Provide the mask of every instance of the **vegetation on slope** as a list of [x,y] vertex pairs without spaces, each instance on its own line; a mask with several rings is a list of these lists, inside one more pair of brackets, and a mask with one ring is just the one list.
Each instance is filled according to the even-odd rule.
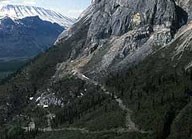
[[134,115],[132,116],[138,125],[143,129],[147,129],[152,130],[154,134],[153,138],[160,139],[164,139],[168,138],[170,139],[183,138],[187,139],[191,138],[191,134],[192,124],[190,119],[191,103],[190,99],[192,95],[192,73],[191,69],[185,69],[185,66],[190,63],[191,57],[191,51],[184,51],[182,56],[178,59],[177,57],[173,58],[175,43],[173,44],[161,50],[155,54],[150,56],[138,65],[134,66],[127,71],[121,72],[117,74],[111,74],[107,80],[106,84],[109,88],[117,93],[127,104],[134,112]]

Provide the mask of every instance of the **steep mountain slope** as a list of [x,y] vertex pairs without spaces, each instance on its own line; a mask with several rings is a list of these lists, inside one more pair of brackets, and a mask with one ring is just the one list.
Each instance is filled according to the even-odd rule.
[[[69,70],[74,67],[78,68],[83,65],[83,70],[91,74],[99,74],[106,71],[111,70],[116,70],[119,68],[124,68],[133,63],[137,63],[151,53],[154,52],[157,47],[152,46],[161,46],[165,45],[170,42],[174,35],[176,31],[179,27],[187,22],[187,13],[177,6],[171,1],[153,1],[155,2],[147,1],[136,1],[132,2],[116,1],[115,0],[108,3],[104,1],[96,1],[92,4],[93,10],[94,15],[88,14],[91,16],[89,30],[87,34],[86,43],[80,51],[82,51],[79,56],[82,57],[74,60],[74,55],[78,55],[79,51],[73,50],[71,57],[74,63],[68,63]],[[76,30],[76,26],[71,28],[70,32],[73,34],[73,30]],[[66,69],[66,63],[64,62],[64,66]],[[93,57],[93,55],[97,55]]]
[[[114,89],[121,90],[118,94],[124,99],[131,108],[131,109],[135,111],[134,117],[136,122],[143,128],[154,129],[155,138],[160,138],[175,139],[180,138],[191,139],[191,88],[192,79],[191,64],[191,47],[192,45],[190,39],[191,28],[191,24],[187,24],[189,25],[183,27],[178,33],[173,41],[168,45],[164,47],[154,54],[148,57],[142,62],[138,65],[131,68],[128,71],[114,75],[111,75],[106,84]],[[182,30],[182,34],[180,31]]]
[[158,0],[154,1],[146,0],[94,0],[92,4],[83,14],[79,21],[72,26],[69,30],[61,34],[54,47],[47,52],[37,57],[15,75],[0,85],[0,126],[1,138],[35,138],[40,139],[47,138],[52,139],[56,138],[89,139],[107,139],[105,138],[123,139],[127,138],[134,139],[178,139],[182,138],[187,139],[191,139],[191,102],[190,98],[192,94],[191,65],[191,33],[192,27],[187,12],[177,5],[171,0]]
[[56,23],[63,27],[68,28],[75,22],[75,20],[62,15],[62,14],[59,13],[54,11],[45,9],[43,8],[31,6],[17,5],[6,5],[0,8],[0,17],[3,17],[8,16],[14,20],[17,19],[21,19],[27,17],[35,16],[39,16],[40,19],[51,22],[52,23]]

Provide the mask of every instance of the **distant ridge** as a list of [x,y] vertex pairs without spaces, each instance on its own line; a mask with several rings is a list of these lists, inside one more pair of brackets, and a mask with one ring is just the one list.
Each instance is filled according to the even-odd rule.
[[27,17],[35,16],[39,16],[40,19],[51,22],[52,23],[56,23],[66,28],[69,28],[75,21],[76,20],[67,17],[61,14],[61,13],[46,9],[38,7],[31,6],[17,5],[5,5],[0,8],[0,18],[5,18],[3,17],[7,16],[13,19],[13,20],[20,19]]

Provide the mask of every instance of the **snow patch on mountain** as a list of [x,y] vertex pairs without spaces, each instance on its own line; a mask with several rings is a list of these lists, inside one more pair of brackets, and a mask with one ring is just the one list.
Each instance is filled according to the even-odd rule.
[[75,21],[76,20],[67,17],[57,12],[50,10],[48,10],[43,8],[31,6],[17,5],[5,5],[0,8],[0,18],[3,18],[7,16],[13,19],[13,20],[20,19],[27,17],[34,16],[39,16],[40,19],[51,22],[52,23],[56,23],[60,25],[66,27],[64,28],[69,28]]

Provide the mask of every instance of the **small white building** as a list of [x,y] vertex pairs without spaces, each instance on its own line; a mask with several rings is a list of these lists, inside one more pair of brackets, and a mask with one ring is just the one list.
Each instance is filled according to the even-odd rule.
[[35,122],[33,121],[29,123],[28,128],[29,126],[29,131],[36,129],[35,128]]

